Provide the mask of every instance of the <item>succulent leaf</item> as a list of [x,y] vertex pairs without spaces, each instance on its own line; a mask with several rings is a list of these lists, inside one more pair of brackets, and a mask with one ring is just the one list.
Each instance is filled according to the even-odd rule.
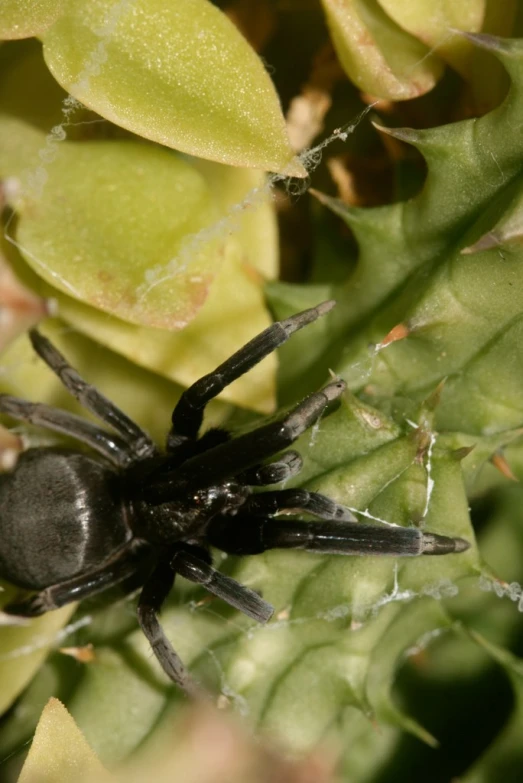
[[0,39],[14,39],[25,38],[41,34],[58,19],[64,8],[65,0],[0,0]]
[[333,41],[341,62],[350,78],[362,89],[374,96],[394,100],[405,100],[417,97],[432,89],[442,72],[441,61],[436,57],[418,40],[404,31],[385,13],[376,0],[322,0]]
[[[33,275],[12,247],[7,251],[19,277],[43,296],[56,299],[61,317],[87,335],[138,364],[186,386],[213,369],[270,322],[261,291],[265,277],[274,277],[278,263],[273,205],[263,173],[183,158],[157,147],[132,141],[52,142],[29,125],[11,116],[0,117],[0,171],[18,183],[14,197],[21,217],[11,232]],[[267,413],[275,409],[275,359],[273,355],[224,394],[225,399]],[[181,324],[195,320],[189,328],[180,331]],[[241,323],[241,329],[230,329],[230,323]],[[223,316],[224,303],[228,303],[228,317]]]
[[293,159],[277,94],[261,61],[223,13],[207,0],[179,0],[174,4],[164,0],[140,0],[131,4],[95,0],[87,5],[79,0],[70,1],[62,15],[43,37],[45,59],[56,80],[79,101],[112,122],[146,138],[191,154],[233,165],[259,168],[302,177],[305,173],[301,164]]

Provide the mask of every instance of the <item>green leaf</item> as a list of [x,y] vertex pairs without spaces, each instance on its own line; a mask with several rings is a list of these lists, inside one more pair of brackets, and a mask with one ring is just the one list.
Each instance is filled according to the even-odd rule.
[[[301,335],[283,350],[286,387],[304,389],[304,381],[294,374],[295,358],[304,378],[304,369],[315,365],[318,377],[332,367],[371,403],[402,418],[405,410],[404,401],[421,401],[446,377],[436,416],[435,428],[483,436],[518,428],[523,418],[521,328],[523,313],[522,251],[518,239],[523,162],[517,129],[523,118],[523,48],[519,41],[503,41],[487,36],[468,36],[471,40],[497,55],[512,75],[512,87],[502,106],[483,117],[428,130],[390,129],[392,136],[417,146],[427,160],[428,172],[423,190],[410,201],[372,209],[353,209],[325,195],[321,201],[344,219],[356,237],[360,252],[356,267],[345,282],[330,291],[339,304],[324,329],[323,338],[308,361]],[[288,302],[293,292],[274,283],[271,288],[272,302]],[[400,324],[406,332],[403,340],[387,341],[388,333]],[[490,248],[481,246],[491,236]]]
[[80,0],[70,0],[64,14],[43,37],[45,59],[56,80],[78,100],[112,122],[149,139],[194,155],[229,164],[284,172],[288,175],[304,176],[303,166],[293,158],[277,94],[261,61],[226,16],[207,0],[139,0],[131,4],[94,0],[87,5]]
[[340,60],[349,77],[362,89],[374,96],[392,100],[408,100],[422,95],[433,88],[442,71],[441,62],[418,40],[405,32],[386,15],[376,0],[322,0],[334,45]]
[[[165,706],[166,699],[163,684],[154,681],[147,667],[137,665],[136,656],[124,649],[120,654],[108,648],[101,648],[96,651],[95,660],[86,666],[82,687],[76,689],[69,701],[68,706],[72,715],[81,727],[88,743],[106,763],[113,766],[127,757],[155,726]],[[107,725],[113,725],[114,731],[107,732]]]

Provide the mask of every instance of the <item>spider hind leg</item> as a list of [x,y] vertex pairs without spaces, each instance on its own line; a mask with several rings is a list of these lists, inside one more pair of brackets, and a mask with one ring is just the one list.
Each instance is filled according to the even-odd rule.
[[58,378],[66,389],[81,405],[113,428],[120,436],[127,445],[134,458],[139,459],[152,456],[157,453],[155,445],[148,435],[113,403],[100,392],[93,385],[86,382],[51,342],[36,329],[31,329],[29,335],[32,345],[37,354]]
[[168,563],[162,561],[157,566],[143,587],[138,604],[138,618],[141,629],[148,640],[155,655],[166,675],[188,695],[194,698],[205,698],[205,692],[193,679],[170,643],[158,619],[158,612],[173,586],[175,576],[174,572]]

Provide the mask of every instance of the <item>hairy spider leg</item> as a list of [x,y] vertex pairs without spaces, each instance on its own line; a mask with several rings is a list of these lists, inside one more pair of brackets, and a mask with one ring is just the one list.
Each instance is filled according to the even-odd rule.
[[166,674],[173,681],[186,693],[194,698],[206,698],[206,694],[193,679],[170,643],[158,619],[158,614],[163,603],[173,587],[175,575],[170,565],[166,562],[161,562],[156,567],[146,582],[142,590],[138,605],[138,620],[144,634],[148,640],[155,655]]
[[82,406],[115,429],[125,442],[132,453],[138,460],[155,455],[157,451],[156,446],[147,433],[143,430],[107,398],[92,385],[86,382],[47,338],[40,334],[36,329],[31,329],[29,334],[34,350],[59,379],[69,393],[79,401]]
[[133,546],[120,551],[114,559],[97,569],[87,572],[69,580],[50,586],[28,598],[18,602],[13,602],[4,607],[3,611],[9,614],[27,617],[34,617],[59,608],[69,603],[82,600],[101,592],[132,578],[143,571],[142,584],[147,574],[151,569],[151,553],[148,547],[137,548]]
[[300,472],[303,466],[303,461],[298,452],[291,450],[282,455],[281,459],[265,465],[259,465],[238,474],[237,479],[240,483],[250,486],[264,486],[278,483],[286,481],[295,476]]
[[150,502],[157,503],[169,498],[173,492],[190,491],[207,487],[234,477],[287,447],[293,442],[318,419],[330,402],[340,397],[346,387],[344,380],[336,380],[306,398],[280,421],[272,422],[234,439],[218,445],[189,459],[174,471],[164,476],[156,483],[152,483],[147,492],[147,497]]
[[274,323],[246,344],[212,372],[198,380],[182,394],[172,414],[172,429],[168,439],[168,448],[176,447],[178,437],[195,439],[202,423],[205,407],[209,401],[218,395],[223,389],[245,373],[278,347],[287,341],[292,334],[330,311],[336,305],[335,301],[331,300],[292,316],[285,320]]
[[383,526],[353,523],[341,523],[309,522],[298,520],[287,521],[282,519],[248,517],[242,514],[232,518],[221,517],[211,521],[207,533],[208,542],[230,554],[243,555],[259,554],[270,549],[281,548],[302,549],[323,554],[411,556],[424,555],[441,555],[465,551],[470,545],[465,539],[448,537],[423,532],[415,528],[406,528],[398,526]]
[[133,461],[133,456],[124,440],[99,428],[81,417],[75,415],[42,403],[34,403],[6,394],[0,394],[0,413],[4,413],[17,420],[26,422],[67,435],[89,446],[100,454],[117,467],[125,467]]
[[343,522],[356,522],[356,517],[345,507],[336,503],[329,498],[321,494],[303,489],[284,489],[280,490],[258,493],[247,498],[241,509],[242,514],[264,515],[272,515],[282,511],[289,513],[298,512],[307,512],[322,519]]
[[266,623],[272,615],[274,610],[271,604],[265,601],[254,591],[217,571],[208,563],[198,557],[193,553],[182,549],[175,554],[171,564],[173,570],[190,581],[200,584],[208,591],[225,601],[232,606],[260,623]]

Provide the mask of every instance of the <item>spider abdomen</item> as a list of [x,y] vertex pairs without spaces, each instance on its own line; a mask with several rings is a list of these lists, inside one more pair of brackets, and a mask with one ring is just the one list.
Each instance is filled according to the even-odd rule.
[[[21,454],[14,472],[0,475],[0,572],[2,577],[18,586],[33,590],[37,590],[72,578],[101,565],[126,543],[133,536],[127,522],[125,508],[121,494],[119,476],[103,462],[86,454],[62,448],[40,448],[29,450]],[[104,561],[100,560],[100,553],[104,553]]]

